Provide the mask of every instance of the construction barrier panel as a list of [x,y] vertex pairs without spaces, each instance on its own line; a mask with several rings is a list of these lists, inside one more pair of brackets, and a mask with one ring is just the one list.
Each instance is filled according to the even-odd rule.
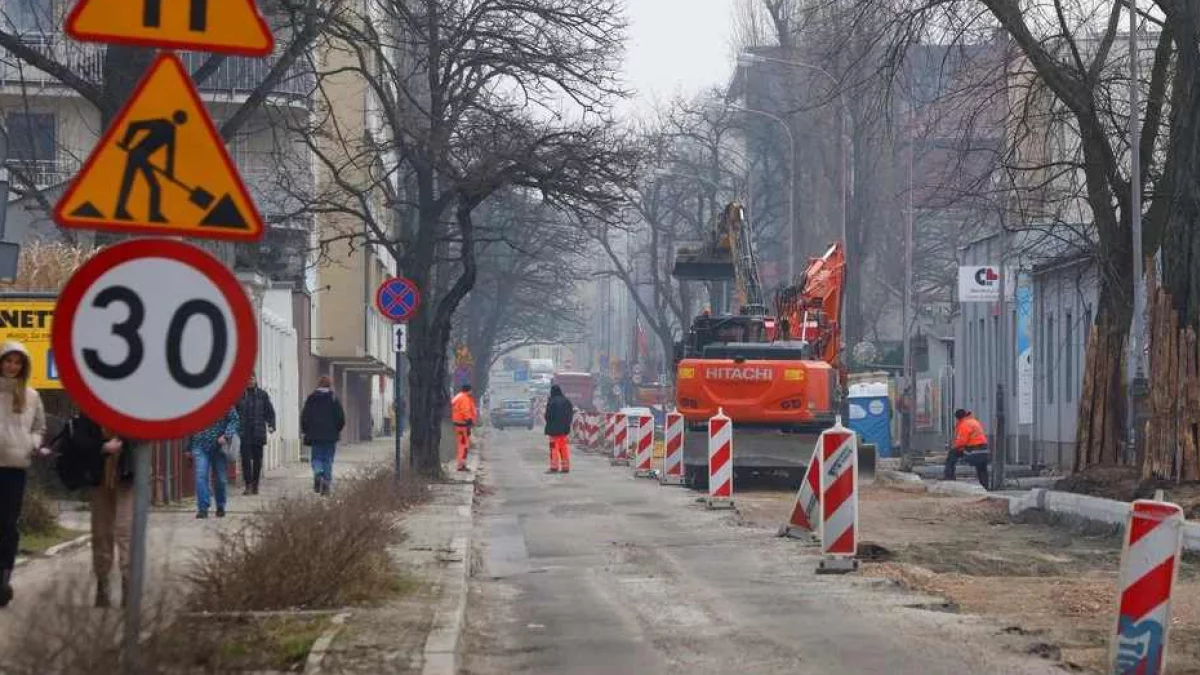
[[651,477],[653,473],[653,452],[654,430],[654,419],[652,415],[642,415],[638,417],[636,430],[637,436],[635,442],[635,477]]
[[819,443],[820,463],[820,511],[821,515],[819,527],[823,557],[819,568],[823,572],[845,572],[857,569],[858,498],[857,453],[857,434],[842,426],[840,416],[833,427],[822,432]]
[[733,468],[732,457],[733,449],[732,436],[733,426],[730,418],[724,415],[723,410],[719,408],[717,413],[708,421],[708,477],[709,493],[706,501],[709,509],[726,508],[733,508]]
[[599,436],[598,425],[595,416],[588,414],[585,417],[586,437],[585,442],[586,446],[589,450],[593,450],[597,448],[599,444],[598,437]]
[[787,523],[781,528],[780,535],[815,542],[819,538],[820,499],[820,484],[822,439],[819,440],[806,469]]
[[1171,595],[1178,574],[1183,536],[1184,514],[1178,505],[1158,501],[1140,500],[1133,503],[1127,523],[1120,572],[1120,592],[1116,629],[1110,652],[1110,672],[1114,675],[1160,675],[1165,672],[1166,654],[1171,616]]
[[628,444],[628,433],[626,415],[622,413],[615,414],[614,431],[613,456],[611,463],[614,465],[629,465]]
[[663,471],[660,477],[660,484],[667,485],[684,485],[683,446],[685,428],[683,416],[677,412],[671,412],[666,415],[664,430],[664,444]]
[[614,441],[615,427],[615,413],[605,413],[603,417],[603,447],[608,448],[612,447]]

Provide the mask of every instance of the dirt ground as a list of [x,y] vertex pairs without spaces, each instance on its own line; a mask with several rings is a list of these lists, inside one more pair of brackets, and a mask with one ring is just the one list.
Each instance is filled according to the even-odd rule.
[[[1057,525],[1038,515],[1012,523],[1003,500],[972,497],[942,497],[905,489],[866,485],[860,493],[862,542],[877,544],[889,552],[884,561],[864,563],[863,575],[883,576],[946,600],[929,606],[930,610],[968,613],[996,619],[1005,633],[1035,636],[1038,641],[1031,651],[1059,662],[1072,671],[1101,673],[1106,667],[1109,634],[1113,627],[1121,539],[1115,530],[1087,531]],[[1173,617],[1168,655],[1172,675],[1200,675],[1200,559],[1186,557],[1172,603]],[[740,492],[737,507],[746,524],[774,528],[785,521],[794,496],[783,491]]]

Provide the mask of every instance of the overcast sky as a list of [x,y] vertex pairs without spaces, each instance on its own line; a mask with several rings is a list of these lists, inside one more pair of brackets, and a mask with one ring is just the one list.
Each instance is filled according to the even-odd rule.
[[731,0],[626,0],[630,24],[625,67],[627,85],[636,90],[636,99],[621,106],[622,111],[638,115],[651,113],[658,102],[667,102],[678,93],[693,94],[703,89],[726,83],[734,65],[730,49]]

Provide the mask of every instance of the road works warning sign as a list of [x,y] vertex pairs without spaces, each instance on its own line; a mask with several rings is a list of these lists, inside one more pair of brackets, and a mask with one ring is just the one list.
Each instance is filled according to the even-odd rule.
[[66,20],[66,32],[76,40],[239,54],[251,56],[266,56],[273,50],[273,39],[268,26],[252,0],[80,0]]
[[248,241],[260,240],[265,227],[180,60],[170,53],[159,56],[57,205],[54,218],[62,227]]

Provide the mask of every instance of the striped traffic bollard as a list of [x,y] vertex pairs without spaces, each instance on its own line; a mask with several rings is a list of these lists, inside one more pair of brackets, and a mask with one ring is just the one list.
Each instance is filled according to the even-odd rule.
[[671,412],[666,415],[664,429],[664,466],[660,484],[665,485],[684,485],[683,459],[684,417],[679,412]]
[[636,431],[636,438],[634,442],[635,458],[634,473],[635,477],[653,477],[654,419],[652,415],[641,415],[637,418]]
[[734,507],[733,498],[733,447],[732,436],[733,426],[730,419],[719,408],[717,414],[710,418],[708,424],[708,478],[709,492],[706,502],[709,509],[729,509]]
[[583,414],[578,412],[574,416],[572,422],[572,440],[577,443],[581,441],[582,437]]
[[1170,608],[1172,592],[1179,568],[1184,520],[1182,509],[1177,505],[1158,501],[1140,500],[1133,503],[1127,523],[1120,575],[1120,592],[1116,630],[1110,652],[1110,674],[1115,675],[1159,675],[1164,673],[1171,615]]
[[609,448],[613,447],[615,428],[615,413],[605,413],[603,416],[603,433],[602,448]]
[[843,426],[839,415],[833,427],[822,432],[818,445],[820,457],[820,517],[819,528],[823,558],[818,568],[818,573],[844,573],[857,569],[858,500],[857,487],[857,435]]
[[820,492],[821,452],[822,442],[820,438],[806,469],[788,520],[780,530],[779,536],[796,538],[811,543],[816,543],[818,539],[820,512]]
[[598,420],[596,416],[589,414],[587,417],[587,438],[586,442],[589,449],[593,451],[599,447],[599,431]]
[[611,461],[611,465],[629,465],[628,449],[627,445],[628,433],[626,419],[626,415],[622,413],[615,414],[614,428],[613,457]]

